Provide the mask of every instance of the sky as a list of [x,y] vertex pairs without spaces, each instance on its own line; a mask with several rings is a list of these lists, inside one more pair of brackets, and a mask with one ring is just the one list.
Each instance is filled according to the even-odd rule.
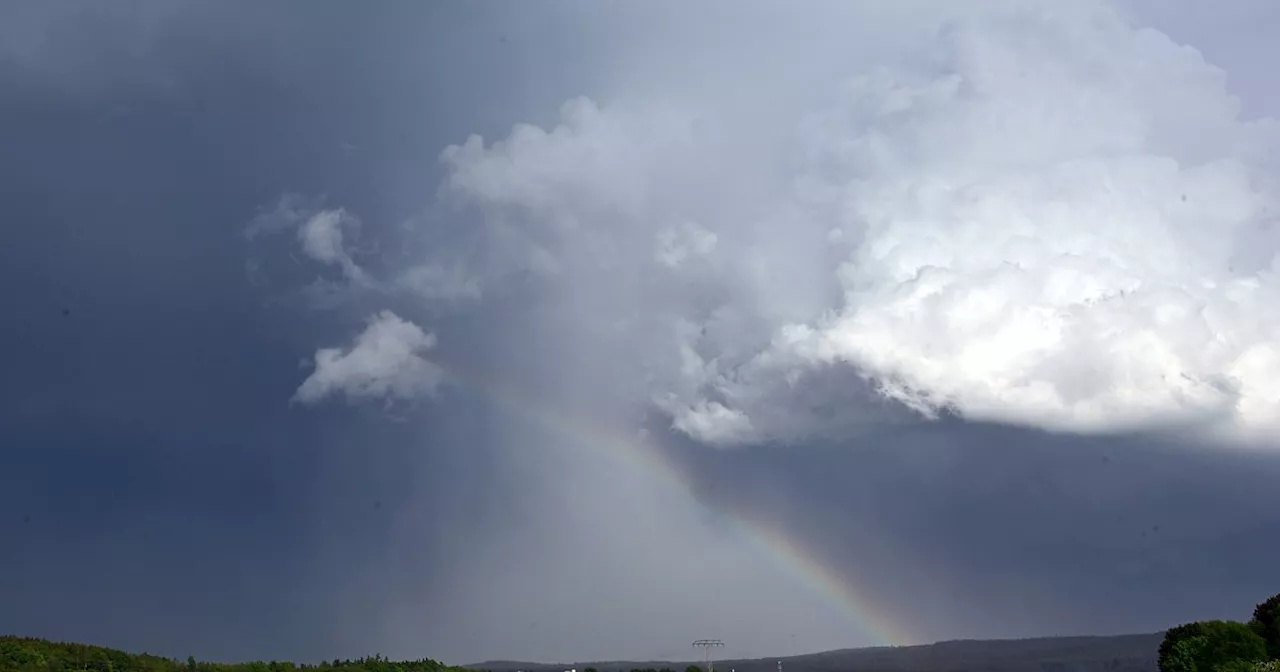
[[8,316],[0,344],[0,631],[210,660],[316,660],[372,654],[465,663],[492,660],[694,659],[693,639],[722,638],[726,658],[953,639],[1151,632],[1188,620],[1243,617],[1280,587],[1270,558],[1280,556],[1280,444],[1280,279],[1280,101],[1267,64],[1280,61],[1280,6],[1261,0],[906,1],[902,2],[527,3],[276,3],[146,0],[105,4],[28,1],[0,7],[0,303]]

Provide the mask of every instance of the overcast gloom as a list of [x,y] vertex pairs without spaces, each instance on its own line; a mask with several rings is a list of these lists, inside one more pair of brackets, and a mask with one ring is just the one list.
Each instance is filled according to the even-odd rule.
[[1233,618],[1276,590],[1280,536],[1280,196],[1280,5],[1266,0],[990,0],[622,2],[16,1],[0,3],[0,594],[0,631],[206,660],[323,659],[371,654],[470,663],[488,660],[690,659],[692,639],[721,638],[730,658],[954,639],[1152,632],[1196,618]]

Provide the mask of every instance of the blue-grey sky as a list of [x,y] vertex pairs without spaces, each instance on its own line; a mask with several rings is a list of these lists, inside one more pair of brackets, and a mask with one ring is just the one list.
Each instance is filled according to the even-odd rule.
[[[1193,618],[1238,617],[1279,588],[1270,559],[1280,555],[1279,477],[1280,286],[1275,279],[1280,100],[1271,84],[1280,9],[1267,2],[1084,2],[722,3],[281,3],[140,0],[126,3],[11,2],[0,12],[0,358],[0,630],[206,659],[317,659],[373,653],[449,660],[688,657],[693,638],[722,637],[728,656],[759,656],[880,643],[887,633],[912,640],[1150,631]],[[863,596],[842,606],[743,522],[785,529],[793,550]],[[658,452],[672,476],[641,468],[635,450]]]

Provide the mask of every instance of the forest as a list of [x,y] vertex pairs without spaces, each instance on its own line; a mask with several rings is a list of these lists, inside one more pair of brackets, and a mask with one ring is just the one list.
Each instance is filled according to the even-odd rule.
[[77,643],[59,642],[27,637],[0,636],[0,672],[327,672],[475,672],[445,665],[435,660],[391,661],[378,655],[356,659],[324,661],[310,664],[276,661],[264,662],[260,661],[228,664],[198,661],[193,657],[180,661],[153,655],[129,653],[114,649]]

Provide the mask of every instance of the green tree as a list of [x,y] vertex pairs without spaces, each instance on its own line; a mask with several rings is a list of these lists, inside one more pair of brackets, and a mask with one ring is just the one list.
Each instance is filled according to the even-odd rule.
[[1205,636],[1200,635],[1186,638],[1179,641],[1174,644],[1169,655],[1163,662],[1162,672],[1199,672],[1201,663],[1205,656],[1208,641]]
[[1280,659],[1280,594],[1276,594],[1255,607],[1250,625],[1254,630],[1266,643],[1268,656],[1273,659]]
[[452,668],[430,659],[394,663],[379,655],[357,660],[325,662],[319,664],[297,665],[287,662],[274,662],[268,663],[257,661],[233,664],[197,662],[190,655],[185,662],[143,654],[134,654],[107,648],[20,637],[0,636],[0,671],[7,672],[292,672],[298,670],[317,672],[469,672],[460,668]]
[[1182,645],[1186,641],[1200,636],[1202,624],[1198,622],[1193,622],[1179,625],[1168,629],[1158,649],[1158,666],[1161,672],[1192,672],[1194,668],[1194,660],[1203,642],[1199,642]]
[[1160,648],[1158,662],[1161,672],[1252,672],[1256,664],[1267,659],[1266,642],[1248,625],[1231,621],[1205,621],[1179,626],[1168,631]]
[[1241,660],[1233,660],[1218,665],[1214,668],[1214,672],[1256,672],[1257,666],[1263,664],[1256,662],[1248,662]]
[[685,668],[685,672],[703,672],[703,668],[700,666],[695,664],[691,664]]

